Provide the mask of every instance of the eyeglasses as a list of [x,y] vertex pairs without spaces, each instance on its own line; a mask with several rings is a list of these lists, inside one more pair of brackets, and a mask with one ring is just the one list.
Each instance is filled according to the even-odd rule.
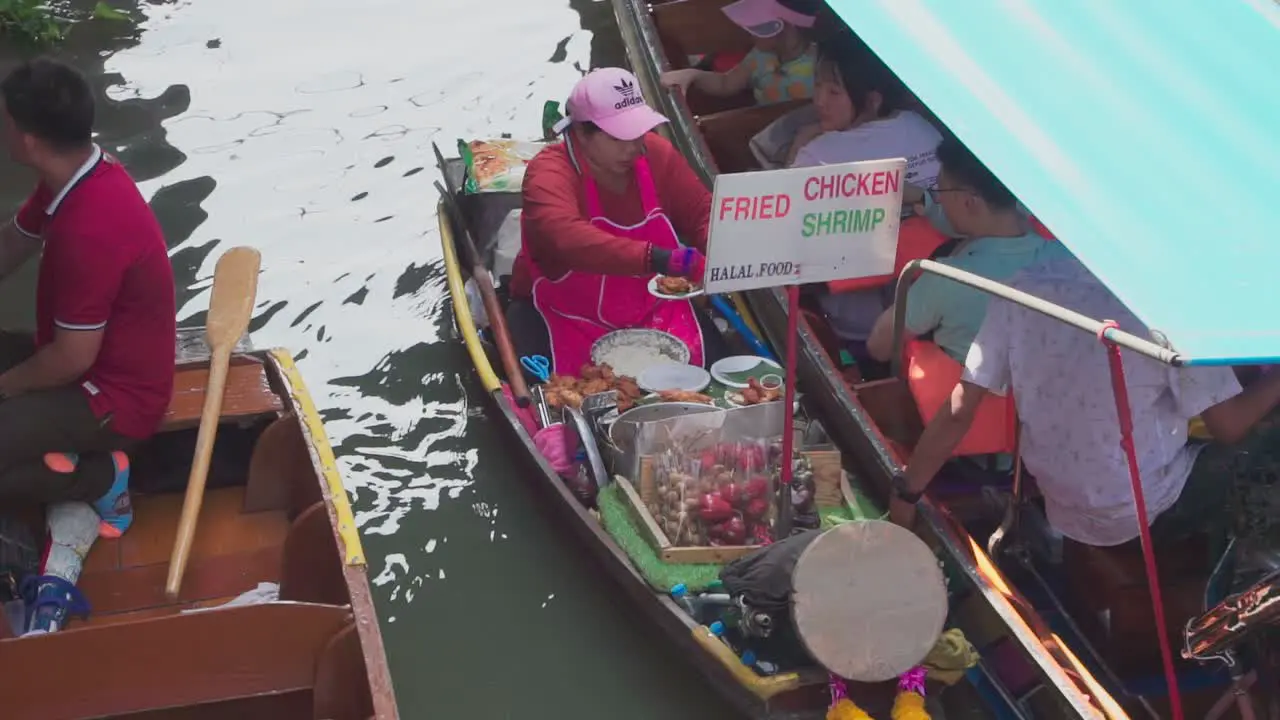
[[939,195],[942,193],[951,192],[971,192],[970,188],[947,188],[933,187],[926,189],[929,195],[931,200],[936,203],[940,201]]

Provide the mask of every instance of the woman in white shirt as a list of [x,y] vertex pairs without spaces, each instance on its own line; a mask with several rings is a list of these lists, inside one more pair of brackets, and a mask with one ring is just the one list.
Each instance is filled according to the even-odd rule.
[[934,186],[939,167],[934,151],[942,138],[938,130],[919,114],[902,107],[907,95],[906,89],[888,67],[874,55],[864,50],[859,41],[846,34],[832,38],[821,46],[816,70],[814,103],[819,122],[796,140],[797,149],[792,168],[899,157],[908,159],[907,182],[922,189]]
[[[908,92],[892,71],[855,37],[841,35],[826,40],[820,47],[816,71],[814,105],[819,121],[800,131],[792,146],[793,168],[902,157],[908,160],[906,183],[919,188],[933,188],[940,168],[935,151],[943,136],[930,122],[917,113],[902,107]],[[886,288],[822,294],[819,300],[836,334],[859,361],[868,361],[864,345],[892,290],[892,283]]]

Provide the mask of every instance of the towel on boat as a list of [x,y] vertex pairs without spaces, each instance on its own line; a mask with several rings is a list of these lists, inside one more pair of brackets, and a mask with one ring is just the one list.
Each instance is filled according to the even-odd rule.
[[526,431],[531,436],[535,436],[538,431],[538,425],[532,408],[521,408],[516,401],[509,385],[503,382],[502,391],[505,399],[512,411],[517,417]]
[[534,436],[534,444],[551,466],[561,477],[571,478],[577,475],[575,458],[578,448],[578,439],[575,433],[564,423],[555,423],[538,431]]
[[953,628],[942,633],[932,649],[921,663],[926,669],[929,678],[949,686],[954,684],[961,679],[966,671],[976,665],[979,658],[978,653],[959,628]]
[[279,584],[270,582],[261,582],[253,589],[245,592],[233,599],[221,605],[210,607],[183,610],[181,614],[187,614],[217,609],[250,605],[267,604],[279,600]]

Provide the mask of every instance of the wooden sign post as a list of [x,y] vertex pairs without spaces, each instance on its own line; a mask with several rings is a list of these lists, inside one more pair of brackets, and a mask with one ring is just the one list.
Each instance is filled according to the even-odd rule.
[[899,158],[819,167],[718,175],[715,181],[704,282],[706,293],[713,294],[785,286],[788,294],[788,324],[785,366],[783,450],[778,538],[790,533],[790,486],[792,473],[795,376],[800,284],[892,275],[896,252],[906,160]]

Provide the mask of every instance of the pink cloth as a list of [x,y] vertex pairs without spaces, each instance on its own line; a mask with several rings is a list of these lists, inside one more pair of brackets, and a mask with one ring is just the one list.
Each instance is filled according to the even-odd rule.
[[922,666],[916,666],[900,676],[898,686],[899,692],[913,692],[923,697],[925,696],[925,681],[927,677],[927,670]]
[[503,382],[502,391],[504,396],[510,408],[520,421],[525,430],[530,436],[534,436],[538,431],[537,423],[532,406],[528,408],[521,408],[517,403],[509,385]]
[[[660,124],[667,122],[667,118],[649,107],[644,100],[636,76],[622,68],[608,67],[596,69],[585,76],[574,86],[566,103],[567,120],[571,122],[592,122],[613,138],[626,141],[638,139]],[[564,126],[557,126],[557,130],[563,130]]]
[[534,443],[539,451],[558,474],[563,477],[573,477],[576,473],[574,458],[577,451],[577,438],[564,423],[555,423],[539,430],[534,436]]
[[[555,373],[577,375],[582,365],[590,362],[590,349],[593,343],[608,332],[624,328],[652,328],[668,332],[685,342],[690,347],[690,364],[703,366],[703,346],[701,333],[692,304],[687,300],[661,300],[650,294],[647,287],[649,276],[610,276],[572,271],[555,280],[547,278],[533,262],[531,269],[533,303],[546,323],[551,341],[551,364]],[[615,236],[674,251],[681,247],[673,226],[660,206],[647,161],[642,155],[635,163],[636,183],[641,196],[646,219],[637,226],[618,226],[602,215],[597,187],[590,175],[583,173],[588,214],[592,225]]]

